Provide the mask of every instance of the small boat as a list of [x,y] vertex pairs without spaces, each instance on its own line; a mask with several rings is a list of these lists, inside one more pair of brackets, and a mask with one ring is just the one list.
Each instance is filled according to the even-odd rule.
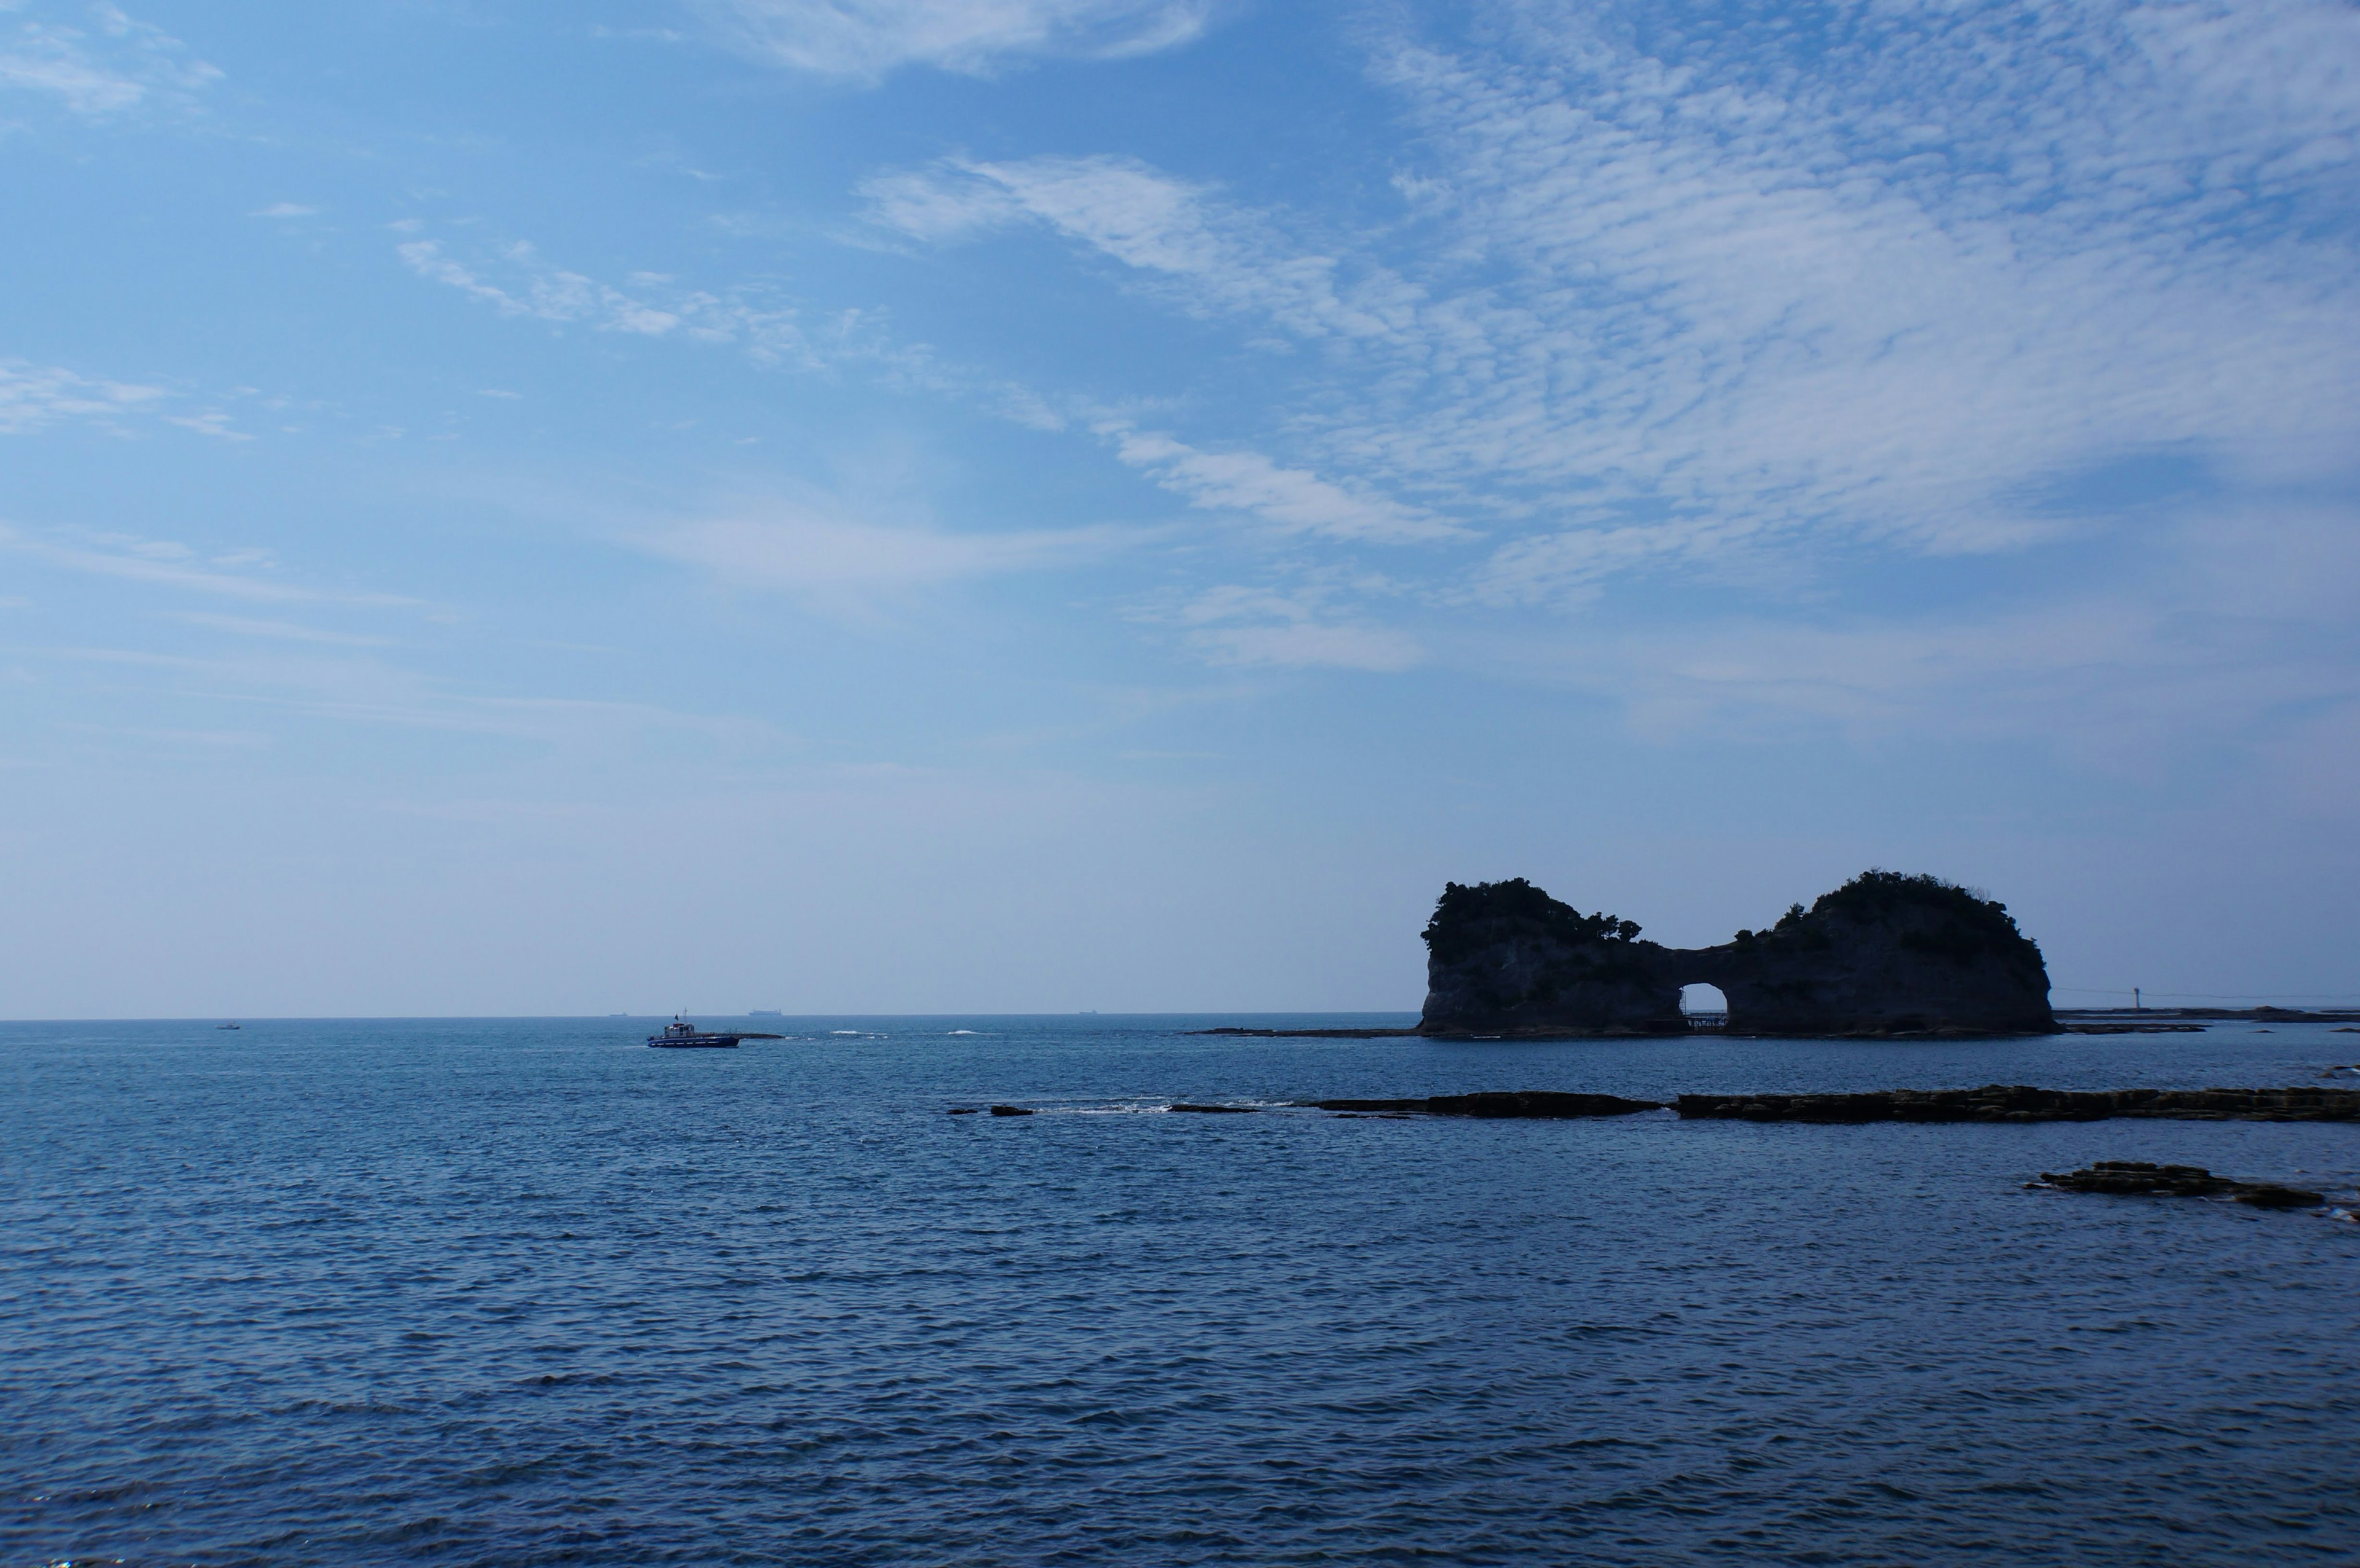
[[242,1026],[237,1021],[225,1021],[216,1025],[217,1029],[233,1030],[241,1029]]
[[736,1048],[745,1039],[782,1039],[781,1035],[735,1031],[722,1032],[704,1031],[677,1015],[659,1034],[649,1036],[646,1044],[651,1048],[689,1049]]

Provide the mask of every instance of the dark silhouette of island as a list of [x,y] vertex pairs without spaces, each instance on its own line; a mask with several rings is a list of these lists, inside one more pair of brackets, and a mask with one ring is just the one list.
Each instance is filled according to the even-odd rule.
[[1795,904],[1774,926],[1710,948],[1676,949],[1640,940],[1638,924],[1605,914],[1583,915],[1524,879],[1447,887],[1426,930],[1429,987],[1417,1033],[1442,1036],[1647,1035],[1685,1033],[1679,989],[1691,983],[1714,985],[1728,999],[1727,1033],[1771,1036],[1974,1036],[2056,1032],[2044,960],[2001,903],[1934,877],[1871,869],[1805,908]]

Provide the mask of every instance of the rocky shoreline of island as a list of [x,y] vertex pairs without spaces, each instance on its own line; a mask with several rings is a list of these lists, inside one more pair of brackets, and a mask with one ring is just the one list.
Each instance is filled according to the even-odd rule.
[[[2264,1006],[2240,1009],[2212,1007],[2056,1009],[2052,1035],[2200,1034],[2218,1023],[2284,1024],[2314,1023],[2344,1026],[2332,1032],[2360,1034],[2360,1009],[2303,1009]],[[1232,1025],[1182,1031],[1191,1038],[1373,1040],[1393,1038],[1526,1040],[1639,1038],[1661,1033],[1617,1026],[1601,1029],[1535,1029],[1506,1033],[1445,1033],[1416,1027],[1328,1027],[1295,1029]],[[2021,1034],[1996,1037],[1970,1030],[1901,1031],[1885,1029],[1837,1035],[1784,1036],[1732,1029],[1718,1023],[1709,1032],[1742,1038],[1823,1038],[1895,1040],[1964,1038],[2024,1038]]]

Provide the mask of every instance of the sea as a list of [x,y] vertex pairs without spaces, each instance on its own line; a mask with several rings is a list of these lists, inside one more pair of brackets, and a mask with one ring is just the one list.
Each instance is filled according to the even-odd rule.
[[[2360,1549],[2360,1223],[2204,1199],[2082,1196],[2027,1187],[2044,1171],[2133,1158],[2309,1186],[2360,1214],[2360,1125],[2175,1122],[1840,1127],[1680,1121],[1670,1113],[1561,1122],[1347,1119],[1286,1102],[1529,1088],[1625,1094],[2034,1084],[2063,1089],[2359,1083],[2360,1037],[2315,1024],[2217,1022],[2204,1032],[1948,1043],[1691,1039],[1536,1042],[1203,1037],[1204,1028],[1407,1025],[1405,1016],[737,1018],[788,1036],[731,1051],[649,1051],[650,1018],[0,1024],[0,1568],[49,1564],[2031,1564],[2353,1563]],[[1260,1105],[1254,1116],[1170,1113],[1173,1102]],[[1001,1103],[1032,1116],[946,1114]]]

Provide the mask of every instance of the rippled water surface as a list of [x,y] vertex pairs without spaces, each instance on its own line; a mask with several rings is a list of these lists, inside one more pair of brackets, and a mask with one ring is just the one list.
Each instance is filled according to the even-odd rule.
[[[0,1025],[0,1545],[10,1563],[2325,1563],[2360,1560],[2360,1224],[2198,1200],[2111,1199],[2024,1191],[2034,1174],[2113,1157],[2180,1161],[2350,1193],[2360,1174],[2360,1126],[2166,1123],[1831,1127],[1628,1119],[1528,1124],[1152,1114],[1162,1104],[1547,1088],[1630,1094],[2032,1083],[2067,1088],[2313,1083],[2360,1047],[2317,1026],[2218,1026],[2206,1034],[1931,1045],[1691,1040],[1535,1044],[1191,1039],[1204,1019],[1088,1018],[773,1021],[798,1038],[727,1051],[648,1051],[648,1020]],[[945,1115],[992,1100],[1042,1107],[1029,1119]]]

